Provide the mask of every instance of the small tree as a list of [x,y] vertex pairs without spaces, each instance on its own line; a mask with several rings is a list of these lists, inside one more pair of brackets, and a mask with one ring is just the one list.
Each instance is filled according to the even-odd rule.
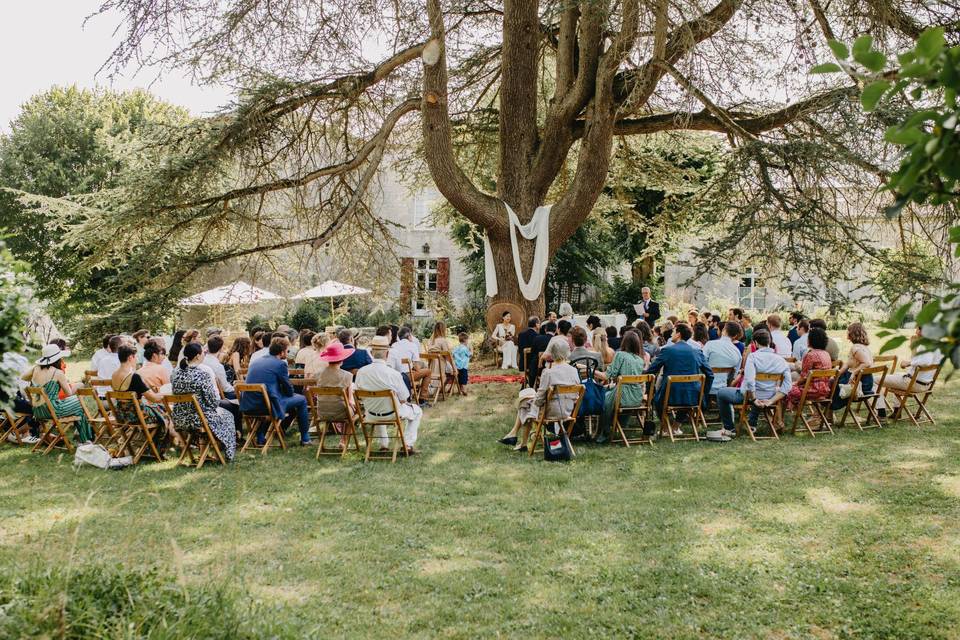
[[[23,264],[15,260],[0,241],[0,354],[23,353],[25,346],[24,331],[29,313],[30,286],[31,282]],[[0,408],[10,408],[17,390],[17,379],[20,374],[5,358],[0,357]]]

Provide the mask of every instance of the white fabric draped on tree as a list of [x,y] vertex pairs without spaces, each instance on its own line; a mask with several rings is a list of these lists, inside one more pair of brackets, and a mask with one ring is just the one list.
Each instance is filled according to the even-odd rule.
[[[515,273],[522,295],[528,300],[537,300],[541,293],[545,279],[549,257],[549,228],[551,205],[537,207],[531,220],[523,226],[509,204],[504,203],[507,212],[510,231],[512,253]],[[495,297],[499,290],[493,255],[487,235],[485,233],[484,238],[485,275],[486,291],[488,297]],[[524,239],[536,242],[533,261],[529,280],[523,278],[522,270],[516,234],[518,230]]]

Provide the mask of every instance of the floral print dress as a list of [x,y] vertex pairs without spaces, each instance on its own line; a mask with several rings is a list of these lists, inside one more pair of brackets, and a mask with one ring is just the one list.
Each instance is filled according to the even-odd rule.
[[[236,449],[236,433],[233,416],[228,410],[218,406],[219,398],[213,379],[207,371],[193,366],[187,366],[186,368],[178,367],[171,376],[171,383],[173,394],[194,394],[210,428],[220,445],[225,457],[229,460],[233,460]],[[192,406],[187,404],[177,404],[173,409],[174,423],[179,430],[202,432],[202,425]]]

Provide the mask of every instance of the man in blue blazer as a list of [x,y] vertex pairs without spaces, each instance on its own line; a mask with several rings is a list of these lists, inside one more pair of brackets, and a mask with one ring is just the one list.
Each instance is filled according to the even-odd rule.
[[[702,349],[695,348],[686,342],[692,338],[692,328],[687,324],[682,322],[677,324],[673,333],[673,342],[660,349],[659,353],[644,372],[656,375],[662,371],[662,377],[654,395],[654,402],[658,416],[662,413],[667,376],[704,374],[706,389],[712,388],[714,375],[703,354]],[[683,383],[671,385],[671,405],[696,405],[700,389],[699,383]]]
[[[298,422],[301,446],[310,446],[308,407],[304,395],[296,394],[290,382],[287,361],[288,339],[281,337],[274,337],[269,346],[269,355],[258,359],[251,363],[245,379],[245,384],[261,384],[265,385],[273,414],[276,418],[283,420],[282,426],[285,430],[296,416]],[[266,408],[259,394],[244,393],[240,403],[240,413],[254,415],[266,415]],[[265,442],[266,424],[259,428],[257,436],[257,444],[262,446]]]

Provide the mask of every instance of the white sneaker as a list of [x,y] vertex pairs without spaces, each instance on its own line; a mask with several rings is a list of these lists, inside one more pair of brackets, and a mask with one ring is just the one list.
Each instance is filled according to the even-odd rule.
[[736,437],[736,433],[733,431],[722,428],[720,431],[721,435],[725,436],[726,437],[732,438]]
[[7,441],[11,443],[17,444],[19,442],[15,434],[11,433],[7,436]]
[[25,444],[34,444],[40,441],[40,438],[35,436],[29,435],[26,436],[22,438],[22,442]]
[[676,428],[673,433],[674,436],[681,436],[684,434],[683,433],[682,429],[678,428]]

